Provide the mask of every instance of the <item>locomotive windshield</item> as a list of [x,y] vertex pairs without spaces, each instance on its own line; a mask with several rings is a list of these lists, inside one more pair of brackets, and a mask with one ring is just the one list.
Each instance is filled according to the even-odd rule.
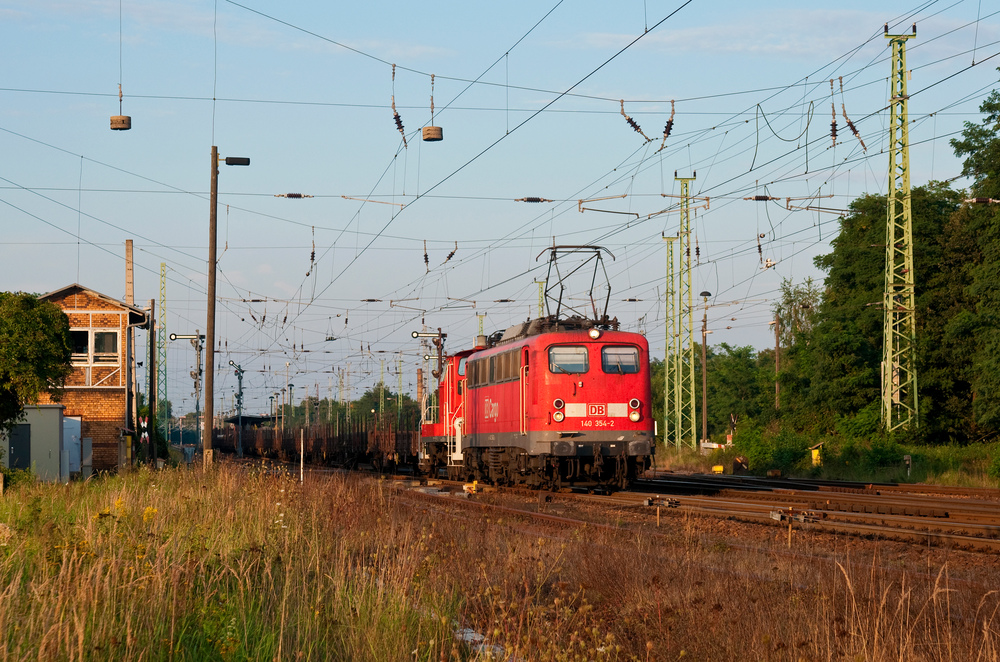
[[575,374],[587,373],[589,365],[587,348],[583,346],[554,346],[549,348],[549,368],[552,373]]
[[639,371],[639,353],[636,347],[608,346],[602,348],[602,368],[605,373],[612,374],[637,374]]

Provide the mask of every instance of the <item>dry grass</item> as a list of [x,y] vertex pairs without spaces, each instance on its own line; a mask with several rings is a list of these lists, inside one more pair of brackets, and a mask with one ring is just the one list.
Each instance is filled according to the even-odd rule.
[[[416,498],[380,482],[340,476],[307,478],[303,487],[290,477],[248,472],[223,465],[209,475],[196,471],[141,472],[94,483],[23,488],[8,493],[0,503],[0,522],[11,530],[0,538],[0,659],[437,660],[468,659],[571,660],[995,660],[1000,653],[996,561],[988,557],[974,582],[953,576],[947,567],[906,568],[898,559],[809,549],[805,538],[790,555],[780,542],[740,546],[733,540],[704,536],[689,518],[669,518],[665,536],[545,528],[516,518],[495,518]],[[472,649],[453,636],[463,626],[485,635],[484,647]]]

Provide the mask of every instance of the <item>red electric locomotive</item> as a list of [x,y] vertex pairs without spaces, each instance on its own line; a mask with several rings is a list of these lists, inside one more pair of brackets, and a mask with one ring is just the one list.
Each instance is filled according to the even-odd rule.
[[557,314],[526,322],[489,337],[479,336],[475,347],[444,358],[438,374],[440,382],[433,414],[422,426],[421,464],[430,475],[445,474],[454,479],[555,488],[568,485],[623,486],[648,468],[655,448],[648,346],[644,335],[619,330],[617,319],[609,320],[606,314],[595,320],[575,315],[561,320]]

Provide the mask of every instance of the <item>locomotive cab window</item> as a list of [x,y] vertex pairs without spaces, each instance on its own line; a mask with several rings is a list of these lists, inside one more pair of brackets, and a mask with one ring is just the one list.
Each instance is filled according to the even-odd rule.
[[554,346],[549,348],[549,366],[550,372],[558,374],[579,374],[586,373],[589,368],[589,364],[587,348],[583,346]]
[[625,347],[607,346],[602,349],[602,366],[603,372],[610,374],[637,374],[639,371],[639,352],[637,347]]

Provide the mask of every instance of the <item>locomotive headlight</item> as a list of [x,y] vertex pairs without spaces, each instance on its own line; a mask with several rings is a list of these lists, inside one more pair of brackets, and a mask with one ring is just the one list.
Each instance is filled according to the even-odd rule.
[[564,413],[561,411],[555,411],[552,416],[554,421],[558,423],[563,421],[565,417]]
[[637,422],[640,420],[641,416],[639,412],[632,410],[629,415],[629,419],[633,422]]
[[595,340],[599,338],[601,334],[600,330],[595,328],[591,328],[588,332],[588,334],[590,338]]
[[639,409],[639,408],[641,404],[638,398],[632,398],[629,402],[629,407],[632,409]]
[[562,410],[565,405],[564,401],[558,398],[553,401],[553,407],[558,410]]

